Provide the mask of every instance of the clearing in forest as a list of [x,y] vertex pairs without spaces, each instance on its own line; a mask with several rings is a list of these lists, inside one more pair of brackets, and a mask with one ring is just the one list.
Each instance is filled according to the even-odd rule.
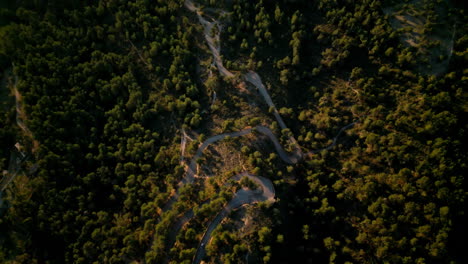
[[425,63],[417,66],[419,72],[427,74],[439,75],[447,70],[452,53],[454,37],[456,29],[455,23],[449,15],[450,4],[445,0],[438,3],[420,0],[416,0],[410,2],[382,9],[389,18],[391,26],[400,33],[400,39],[406,47],[411,47],[416,49],[416,55],[420,57]]

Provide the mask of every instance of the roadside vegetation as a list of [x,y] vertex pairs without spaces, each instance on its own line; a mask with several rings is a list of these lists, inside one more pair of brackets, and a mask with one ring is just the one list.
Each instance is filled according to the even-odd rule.
[[[37,1],[3,1],[0,6],[0,173],[7,169],[14,144],[19,141],[31,158],[0,198],[0,263],[192,263],[202,249],[204,263],[467,263],[463,245],[466,234],[464,204],[466,197],[467,125],[463,118],[467,114],[468,46],[466,9],[462,1],[423,0],[417,1],[370,1],[242,0],[227,1],[197,0],[195,13],[183,0],[149,1]],[[241,190],[260,197],[264,186],[241,174],[248,172],[272,182],[276,201],[243,203],[221,219],[206,243],[201,243],[209,226]],[[211,35],[219,34],[220,59],[226,70],[220,70],[196,11],[214,25]],[[17,126],[14,91],[14,79],[22,100],[24,124],[34,136],[34,140]],[[267,135],[258,131],[258,126],[269,128],[287,154],[301,153],[294,162],[287,162]],[[223,133],[234,133],[248,129],[249,133],[216,141],[197,156],[197,150],[206,140]],[[260,90],[245,76],[252,76],[257,72],[277,108],[270,106]],[[287,127],[283,129],[275,114],[276,109]],[[185,132],[184,157],[180,146]],[[194,177],[186,185],[187,175]]]

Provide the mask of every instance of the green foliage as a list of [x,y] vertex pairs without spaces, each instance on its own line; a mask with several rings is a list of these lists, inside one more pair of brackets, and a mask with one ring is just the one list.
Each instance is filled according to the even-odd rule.
[[[451,9],[450,15],[458,20],[452,46],[446,48],[454,53],[437,56],[439,63],[447,59],[446,67],[437,76],[423,74],[421,67],[432,67],[433,61],[424,58],[424,49],[408,46],[402,40],[405,29],[396,30],[384,12],[396,1],[307,1],[303,0],[259,1],[238,0],[226,1],[202,0],[196,3],[210,7],[202,10],[206,19],[216,19],[216,7],[229,11],[222,23],[221,45],[227,68],[238,71],[237,76],[247,69],[258,69],[289,128],[281,131],[281,142],[295,135],[303,153],[314,150],[298,164],[281,164],[277,154],[262,152],[270,146],[259,141],[251,145],[238,145],[238,150],[248,157],[244,165],[252,173],[274,178],[277,201],[272,207],[258,205],[264,213],[241,233],[235,221],[228,222],[225,230],[216,231],[206,255],[221,263],[242,263],[247,253],[258,263],[280,262],[381,263],[438,263],[456,261],[460,253],[452,251],[459,223],[464,213],[466,157],[466,84],[466,27],[466,15]],[[161,211],[184,172],[180,159],[178,127],[195,130],[201,136],[187,145],[186,153],[193,154],[215,127],[223,132],[235,131],[239,126],[265,124],[263,117],[247,116],[240,121],[233,117],[250,111],[242,106],[243,95],[227,93],[230,83],[200,69],[197,61],[208,57],[201,48],[198,20],[183,5],[185,1],[53,1],[8,2],[8,9],[0,12],[0,69],[14,64],[13,72],[19,79],[17,87],[24,100],[25,123],[40,144],[34,156],[40,169],[28,177],[29,183],[12,187],[29,189],[11,196],[10,207],[0,219],[0,263],[111,263],[130,262],[161,263],[167,255],[174,263],[190,263],[206,226],[231,198],[233,187],[223,187],[217,178],[208,180],[209,192],[197,184],[183,187],[171,210]],[[0,111],[0,151],[0,171],[6,168],[11,144],[28,139],[14,128],[15,114],[13,108]],[[422,26],[421,35],[439,30],[435,22],[443,1],[421,1],[428,22]],[[174,223],[193,207],[193,219],[178,232],[176,246],[169,250],[167,244]],[[212,106],[213,118],[207,118],[207,97],[215,92],[222,98]],[[271,115],[252,93],[248,94],[251,105]],[[252,190],[258,186],[245,176],[239,183]],[[196,161],[201,170],[211,160],[204,157]],[[230,118],[220,119],[219,112],[228,112]],[[339,130],[353,122],[354,126],[344,131]],[[272,122],[271,127],[279,131],[277,122]],[[423,47],[440,44],[429,41]]]
[[[168,19],[178,13],[182,7],[180,1],[167,1],[163,3],[102,1],[73,8],[71,3],[63,4],[50,1],[48,7],[35,8],[26,0],[16,13],[15,23],[0,28],[0,55],[15,63],[14,71],[20,81],[17,87],[24,99],[28,127],[40,144],[36,154],[39,171],[31,178],[35,183],[27,201],[16,197],[15,211],[7,211],[3,217],[1,251],[5,259],[20,262],[28,252],[37,252],[26,257],[31,264],[36,261],[81,263],[104,262],[115,263],[123,259],[140,259],[150,241],[155,223],[147,219],[156,219],[155,211],[165,203],[164,193],[172,188],[165,181],[180,177],[176,152],[172,148],[174,131],[164,121],[170,118],[182,123],[189,112],[197,108],[198,89],[192,78],[195,67],[191,62],[193,47],[189,45],[193,30],[185,22]],[[11,121],[0,130],[1,140],[11,146],[11,139],[4,139],[3,134],[13,125]],[[195,115],[188,121],[195,127],[201,122],[201,116]],[[177,104],[179,112],[174,115],[170,104]],[[178,30],[181,26],[185,28],[182,34]],[[188,87],[187,94],[180,87]]]

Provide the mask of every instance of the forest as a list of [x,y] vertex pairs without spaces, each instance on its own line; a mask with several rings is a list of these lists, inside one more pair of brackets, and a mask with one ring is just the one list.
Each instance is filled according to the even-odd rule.
[[325,0],[231,0],[131,0],[67,1],[5,0],[0,3],[0,263],[380,263],[468,263],[464,242],[466,235],[467,156],[468,68],[468,9],[464,0],[364,1]]

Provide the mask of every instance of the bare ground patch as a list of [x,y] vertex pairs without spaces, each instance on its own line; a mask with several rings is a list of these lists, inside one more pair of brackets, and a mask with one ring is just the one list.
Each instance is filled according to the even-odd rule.
[[407,47],[416,49],[416,54],[422,62],[416,66],[418,71],[425,74],[439,75],[446,71],[450,60],[454,41],[454,37],[456,29],[455,22],[448,16],[449,5],[448,1],[443,1],[429,9],[430,5],[420,0],[416,0],[409,3],[397,5],[398,6],[384,8],[383,12],[388,15],[391,26],[400,33],[400,41]]

